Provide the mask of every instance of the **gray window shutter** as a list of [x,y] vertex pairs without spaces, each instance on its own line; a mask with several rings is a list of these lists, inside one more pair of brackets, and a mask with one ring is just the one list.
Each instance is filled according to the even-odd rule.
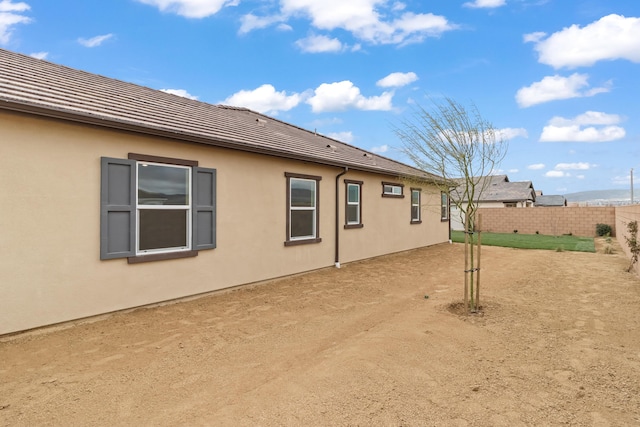
[[212,249],[216,247],[216,169],[193,167],[193,219],[192,223],[193,235],[192,250]]
[[111,259],[135,256],[136,198],[136,162],[132,160],[101,157],[101,205],[100,228],[100,259]]

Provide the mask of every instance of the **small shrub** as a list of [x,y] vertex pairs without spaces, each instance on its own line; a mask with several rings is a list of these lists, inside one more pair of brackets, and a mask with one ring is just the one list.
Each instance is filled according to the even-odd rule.
[[614,254],[614,251],[611,245],[606,245],[604,248],[604,254],[608,254],[609,255]]
[[612,241],[611,237],[607,236],[609,237],[606,237],[605,241],[607,242],[605,243],[611,244],[612,242]]
[[564,247],[562,246],[560,246],[556,248],[556,252],[564,252]]
[[518,230],[516,229],[512,231],[514,232],[512,233],[517,234],[518,232]]
[[612,228],[610,225],[606,224],[605,224],[600,223],[596,224],[596,235],[600,237],[606,236],[610,236],[612,232]]
[[538,235],[539,233],[539,231],[535,231],[535,234]]

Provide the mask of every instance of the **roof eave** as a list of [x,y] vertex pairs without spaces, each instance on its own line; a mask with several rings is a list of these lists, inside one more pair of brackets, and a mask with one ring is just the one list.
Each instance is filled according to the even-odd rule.
[[343,168],[391,176],[399,178],[406,177],[437,181],[439,177],[429,177],[385,170],[378,167],[368,167],[364,165],[300,155],[291,152],[275,150],[262,147],[250,146],[233,140],[221,138],[213,139],[187,133],[173,131],[152,126],[143,126],[112,118],[108,119],[98,116],[64,110],[27,103],[21,103],[5,99],[0,99],[0,108],[17,112],[37,115],[50,118],[75,122],[143,134],[207,145],[282,158],[319,164],[332,167]]

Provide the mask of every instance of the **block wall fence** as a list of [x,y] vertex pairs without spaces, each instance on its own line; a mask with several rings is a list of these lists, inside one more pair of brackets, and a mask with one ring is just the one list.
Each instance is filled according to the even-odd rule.
[[[482,230],[488,232],[511,233],[515,230],[523,234],[535,234],[537,230],[540,234],[553,235],[571,234],[584,237],[596,237],[596,223],[609,224],[612,228],[612,236],[616,238],[621,248],[630,259],[631,254],[625,239],[628,235],[627,224],[634,220],[640,222],[640,204],[614,207],[556,207],[534,208],[482,208],[477,211],[482,215]],[[640,275],[640,262],[634,266],[636,274]]]
[[512,233],[516,230],[523,234],[531,234],[558,235],[569,234],[586,237],[596,236],[596,223],[609,224],[612,228],[612,236],[616,235],[615,207],[535,207],[533,208],[478,208],[478,214],[482,216],[482,230],[487,232],[506,233]]
[[[624,237],[628,237],[627,226],[628,223],[635,220],[640,224],[640,205],[631,205],[627,206],[616,207],[616,222],[617,238],[618,242],[627,256],[631,259],[631,253]],[[640,265],[636,264],[635,267],[635,272],[640,275]]]

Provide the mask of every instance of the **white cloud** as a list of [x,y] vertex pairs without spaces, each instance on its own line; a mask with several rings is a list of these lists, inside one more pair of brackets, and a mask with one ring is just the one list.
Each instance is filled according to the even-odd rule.
[[381,79],[377,81],[376,85],[382,87],[401,87],[414,82],[418,80],[418,76],[413,72],[401,73],[403,72],[394,72]]
[[519,169],[510,169],[509,168],[508,173],[513,174],[514,174],[519,172]]
[[506,0],[475,0],[472,2],[467,2],[463,4],[463,6],[473,8],[493,8],[500,7],[506,5]]
[[602,128],[588,127],[583,129],[579,125],[558,127],[558,126],[549,125],[544,127],[541,135],[539,141],[544,142],[607,142],[617,140],[625,137],[626,133],[623,128],[616,126],[609,126]]
[[88,39],[83,38],[79,38],[77,41],[83,46],[91,48],[99,46],[105,41],[113,37],[113,34],[108,34],[96,36]]
[[47,58],[49,53],[47,52],[35,52],[28,55],[30,56],[37,59],[45,59]]
[[194,100],[198,100],[198,97],[190,94],[185,90],[183,89],[161,89],[161,91],[167,93],[175,95]]
[[[553,170],[548,171],[543,175],[546,177],[554,178],[571,177],[572,175],[569,171],[578,170],[582,171],[589,170],[597,165],[595,165],[584,162],[579,162],[577,163],[558,163]],[[574,177],[577,179],[585,179],[585,174],[579,174]]]
[[349,32],[357,39],[373,44],[404,44],[422,41],[427,37],[438,37],[448,31],[455,30],[457,26],[451,23],[443,16],[405,11],[406,5],[399,2],[390,3],[386,0],[326,0],[322,1],[312,0],[281,0],[279,13],[263,18],[258,18],[254,16],[243,19],[242,31],[246,32],[256,28],[264,28],[268,22],[283,22],[289,19],[309,19],[313,28],[325,31],[342,30]]
[[292,31],[293,29],[294,28],[285,23],[279,23],[276,28],[281,31]]
[[327,134],[327,136],[333,139],[343,142],[347,143],[351,143],[354,139],[353,135],[351,131],[346,131],[342,132],[338,132],[332,133]]
[[527,166],[527,169],[532,170],[540,170],[545,168],[545,164],[539,163],[538,164],[534,164],[530,165]]
[[514,138],[519,137],[528,138],[528,133],[526,129],[522,128],[504,128],[496,130],[496,140],[510,140]]
[[376,153],[385,153],[389,150],[389,146],[385,144],[384,145],[376,146],[371,148],[371,152]]
[[174,13],[181,16],[189,18],[204,18],[216,14],[222,7],[231,6],[236,6],[241,2],[238,0],[136,0],[142,3],[156,7],[163,12]]
[[371,110],[387,111],[392,109],[392,92],[384,92],[379,96],[366,97],[362,95],[359,88],[355,86],[349,81],[331,83],[324,83],[314,90],[314,95],[305,101],[312,107],[312,112],[343,111],[348,109]]
[[549,124],[557,126],[564,126],[576,124],[579,125],[612,125],[620,123],[622,120],[619,115],[593,111],[588,111],[583,114],[579,115],[572,119],[568,119],[557,116],[552,118],[549,122]]
[[555,166],[554,170],[587,170],[591,169],[592,165],[586,162],[580,162],[576,163],[559,163]]
[[622,120],[618,115],[592,111],[588,111],[571,119],[569,119],[557,116],[552,118],[544,128],[540,137],[539,141],[544,142],[605,142],[612,141],[624,138],[626,134],[624,127],[614,126]]
[[631,17],[627,18],[621,15],[611,14],[582,28],[577,25],[573,25],[551,35],[545,39],[541,38],[532,41],[536,42],[535,49],[539,55],[539,62],[558,68],[566,67],[571,68],[582,66],[590,66],[599,61],[608,60],[625,59],[636,63],[640,62],[640,18]]
[[4,45],[9,43],[14,26],[18,24],[26,24],[32,21],[29,17],[23,15],[20,13],[30,10],[30,6],[26,3],[23,2],[15,3],[11,0],[0,0],[0,45]]
[[277,114],[278,111],[287,111],[297,106],[303,100],[304,96],[297,93],[288,96],[285,91],[277,92],[273,86],[269,84],[265,84],[253,90],[242,90],[232,95],[223,101],[223,104],[241,107],[245,107],[262,113],[271,114]]
[[[284,19],[279,16],[274,16],[260,17],[253,14],[248,14],[241,17],[241,25],[239,31],[240,34],[244,34],[256,29],[262,29],[267,27],[275,23],[280,23]],[[280,24],[280,30],[291,30],[290,26],[282,26],[285,24]]]
[[589,76],[585,74],[575,73],[568,77],[564,77],[557,75],[544,77],[541,81],[533,83],[532,85],[519,89],[516,94],[516,100],[519,106],[525,108],[530,106],[555,100],[559,100],[580,97],[589,97],[600,93],[609,91],[609,87],[599,87],[586,90],[589,86],[588,80]]
[[7,12],[24,12],[30,10],[30,6],[26,3],[23,2],[15,3],[11,0],[0,0],[0,13]]
[[295,44],[304,52],[311,53],[334,52],[339,52],[343,50],[344,46],[338,39],[332,38],[322,35],[311,35],[311,36],[298,40]]
[[536,32],[532,33],[526,34],[523,36],[523,40],[525,43],[530,42],[536,43],[538,42],[547,35],[545,32]]

